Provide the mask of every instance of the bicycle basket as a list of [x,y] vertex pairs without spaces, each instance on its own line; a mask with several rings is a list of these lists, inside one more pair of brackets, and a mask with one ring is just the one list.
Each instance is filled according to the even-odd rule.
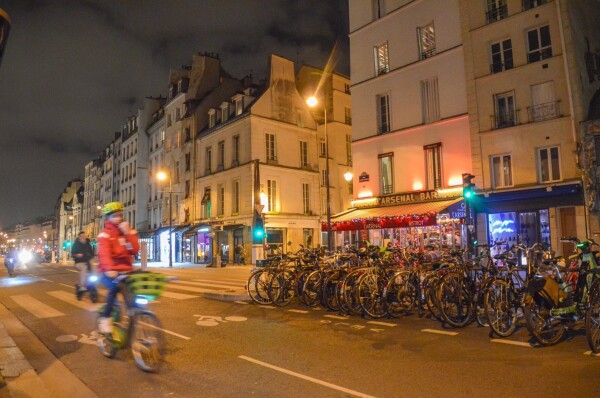
[[167,281],[166,282],[167,277],[163,274],[146,272],[148,273],[137,273],[129,275],[126,280],[127,288],[133,297],[143,297],[150,301],[154,300],[161,296]]

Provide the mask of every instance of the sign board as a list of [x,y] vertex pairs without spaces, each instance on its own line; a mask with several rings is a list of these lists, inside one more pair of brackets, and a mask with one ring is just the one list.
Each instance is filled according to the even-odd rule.
[[363,172],[359,177],[359,182],[368,182],[370,177],[366,172]]
[[453,204],[447,208],[447,211],[452,219],[461,219],[466,218],[466,205],[464,201],[465,200],[458,202]]
[[457,189],[437,190],[433,190],[417,192],[398,193],[394,194],[353,201],[353,207],[378,207],[402,205],[405,204],[420,203],[443,200],[458,198],[462,195],[462,188]]

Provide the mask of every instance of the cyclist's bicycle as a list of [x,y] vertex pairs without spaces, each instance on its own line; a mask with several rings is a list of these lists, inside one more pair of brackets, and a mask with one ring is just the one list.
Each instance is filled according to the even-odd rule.
[[[161,358],[164,347],[164,341],[157,316],[151,311],[145,308],[146,304],[161,296],[168,278],[162,274],[139,271],[121,274],[112,281],[120,286],[111,315],[113,319],[113,334],[98,334],[97,344],[102,354],[109,358],[113,358],[119,350],[130,347],[137,366],[141,369],[148,372],[156,372],[161,364]],[[100,315],[103,311],[103,307],[99,311]]]

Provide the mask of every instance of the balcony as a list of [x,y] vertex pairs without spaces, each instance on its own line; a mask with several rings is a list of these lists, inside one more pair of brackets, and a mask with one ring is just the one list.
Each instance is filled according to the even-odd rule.
[[547,3],[549,1],[547,0],[522,0],[522,10],[525,11],[542,5]]
[[436,49],[434,48],[427,50],[421,50],[420,59],[423,60],[433,57],[436,53]]
[[501,72],[507,70],[512,69],[514,66],[512,58],[511,59],[507,59],[503,62],[499,62],[490,64],[490,72],[493,74]]
[[384,195],[392,194],[393,192],[393,185],[389,184],[391,185],[382,185],[381,190],[381,194]]
[[529,122],[537,122],[557,118],[561,116],[559,106],[561,101],[553,101],[526,108],[528,111]]
[[538,61],[553,57],[552,56],[552,49],[551,47],[547,47],[545,48],[533,51],[528,53],[527,56],[528,63],[538,62]]
[[508,16],[508,12],[507,5],[503,5],[499,7],[492,9],[486,12],[486,23],[489,24],[503,19],[507,17]]
[[511,111],[496,115],[491,115],[492,123],[492,129],[494,130],[512,127],[518,124],[518,111]]

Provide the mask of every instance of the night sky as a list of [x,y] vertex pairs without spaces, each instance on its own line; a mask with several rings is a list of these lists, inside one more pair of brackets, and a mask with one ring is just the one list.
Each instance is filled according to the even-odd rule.
[[136,111],[145,96],[166,95],[169,69],[191,64],[192,54],[199,52],[219,53],[224,70],[239,78],[251,72],[256,79],[266,77],[268,54],[275,53],[303,63],[323,68],[336,39],[338,43],[337,71],[349,75],[348,15],[347,0],[116,0],[88,1],[0,0],[0,4],[11,16],[13,24],[0,72],[0,187],[0,227],[52,213],[57,199],[69,180],[83,176],[84,165],[98,155],[111,141],[125,119]]

